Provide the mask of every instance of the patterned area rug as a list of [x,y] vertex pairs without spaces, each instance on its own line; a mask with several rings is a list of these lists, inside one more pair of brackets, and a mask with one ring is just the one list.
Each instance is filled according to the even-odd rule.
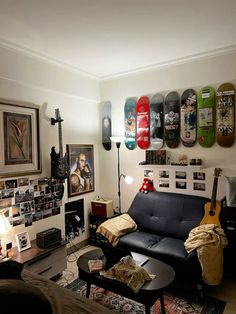
[[[218,299],[210,297],[206,297],[200,298],[195,296],[179,295],[172,295],[168,293],[164,294],[164,299],[166,314],[222,314],[224,310],[226,303]],[[145,310],[144,305],[123,297],[112,292],[106,291],[105,293],[104,289],[92,285],[91,288],[90,298],[103,305],[107,307],[120,313],[134,314],[144,314]],[[65,287],[70,289],[80,294],[85,296],[86,292],[86,283],[80,279],[76,279],[70,284]],[[157,314],[161,313],[159,299],[151,309],[151,314]]]

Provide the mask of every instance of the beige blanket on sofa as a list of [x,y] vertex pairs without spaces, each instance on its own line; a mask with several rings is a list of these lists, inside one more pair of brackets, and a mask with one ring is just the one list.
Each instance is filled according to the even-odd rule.
[[210,285],[216,285],[220,284],[223,274],[223,249],[228,243],[223,229],[218,226],[214,224],[203,224],[191,230],[187,239],[184,244],[186,249],[188,253],[196,249],[199,261],[201,265],[202,273],[203,278],[204,282]]
[[114,246],[116,246],[118,242],[120,236],[135,230],[137,229],[137,226],[133,219],[129,216],[130,215],[126,213],[107,220],[101,224],[99,226],[95,232],[99,233],[108,239],[109,242]]

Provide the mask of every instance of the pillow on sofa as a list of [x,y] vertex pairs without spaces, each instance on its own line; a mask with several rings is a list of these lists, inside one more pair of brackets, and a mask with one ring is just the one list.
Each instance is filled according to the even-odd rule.
[[114,246],[116,246],[118,242],[120,236],[121,236],[137,229],[137,226],[135,222],[129,215],[129,214],[126,213],[121,215],[107,220],[101,224],[99,226],[96,232],[99,233],[108,239],[109,242]]
[[0,279],[0,300],[1,308],[8,309],[8,313],[14,314],[18,314],[22,313],[27,314],[52,314],[52,308],[50,303],[48,299],[44,295],[39,288],[33,286],[33,285],[26,283],[22,280],[14,279]]
[[7,260],[9,261],[1,262],[0,265],[0,279],[22,279],[21,277],[21,273],[23,269],[23,264],[17,262],[12,260]]

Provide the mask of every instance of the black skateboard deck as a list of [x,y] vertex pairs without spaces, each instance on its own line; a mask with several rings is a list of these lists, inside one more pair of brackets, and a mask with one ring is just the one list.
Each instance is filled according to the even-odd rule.
[[170,148],[175,148],[179,145],[180,133],[180,103],[179,94],[175,91],[171,91],[173,92],[168,93],[165,99],[164,116],[164,137],[166,145]]
[[230,147],[233,145],[235,136],[235,90],[234,86],[230,83],[224,83],[218,87],[216,95],[216,134],[217,142],[220,146],[225,147]]
[[112,147],[110,136],[111,138],[111,102],[109,101],[105,101],[102,105],[102,142],[103,146],[107,151],[111,150],[111,146]]
[[150,144],[153,149],[159,149],[163,147],[164,141],[164,98],[162,94],[158,93],[157,93],[151,98],[150,103]]
[[196,92],[192,89],[188,89],[183,92],[183,93],[181,97],[181,104],[180,119],[181,123],[180,132],[180,136],[182,144],[187,147],[191,147],[196,143],[197,129],[197,96]]

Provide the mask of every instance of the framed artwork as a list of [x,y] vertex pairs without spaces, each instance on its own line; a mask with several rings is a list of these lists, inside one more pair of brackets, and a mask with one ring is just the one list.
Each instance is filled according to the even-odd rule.
[[94,150],[93,145],[68,144],[67,144],[68,163],[70,172],[68,179],[68,196],[70,197],[94,191]]
[[40,151],[39,134],[39,106],[29,103],[18,102],[5,100],[0,100],[0,173],[0,177],[19,176],[28,174],[41,173]]
[[29,238],[28,232],[25,231],[17,234],[16,233],[16,237],[17,247],[19,252],[23,251],[31,247],[31,244]]

